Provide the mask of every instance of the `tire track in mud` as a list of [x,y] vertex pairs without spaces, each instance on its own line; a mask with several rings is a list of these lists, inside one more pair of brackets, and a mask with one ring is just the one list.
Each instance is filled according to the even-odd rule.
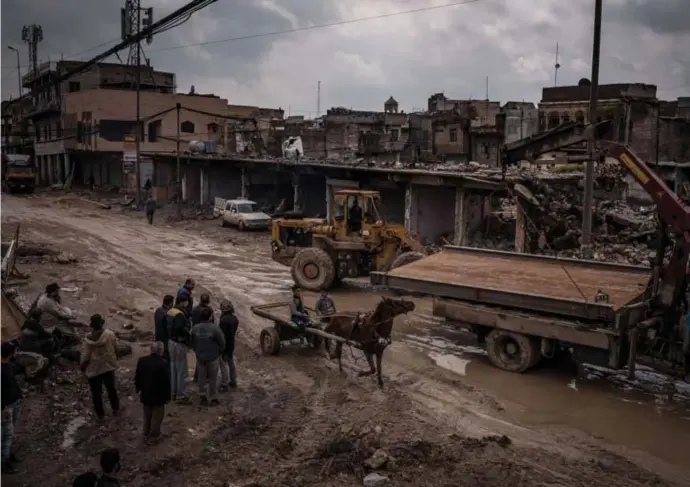
[[[84,270],[97,274],[99,268],[104,271],[103,287],[111,279],[119,279],[120,289],[104,287],[104,291],[122,294],[125,300],[141,300],[144,308],[157,306],[162,296],[160,289],[169,288],[172,292],[185,277],[195,277],[199,285],[197,296],[204,290],[210,291],[216,305],[219,297],[230,298],[234,303],[241,321],[239,340],[256,352],[260,329],[271,324],[254,316],[250,309],[252,305],[278,300],[288,292],[291,281],[288,270],[246,249],[226,244],[215,243],[174,228],[152,226],[109,213],[98,217],[69,214],[69,209],[41,208],[40,212],[12,203],[4,210],[29,222],[29,234],[41,234],[61,245],[83,247],[85,252]],[[423,421],[445,424],[448,431],[460,431],[473,436],[504,433],[523,444],[534,445],[572,457],[581,449],[589,446],[587,441],[578,441],[562,447],[546,432],[535,432],[492,417],[483,412],[476,400],[477,395],[425,374],[426,370],[407,365],[402,347],[401,356],[387,361],[384,368],[386,391],[379,391],[374,380],[339,377],[335,364],[318,356],[305,357],[304,349],[290,350],[278,357],[264,358],[260,366],[262,370],[279,369],[278,378],[296,386],[306,402],[303,408],[290,406],[288,417],[280,419],[282,424],[299,426],[290,430],[300,448],[307,451],[315,440],[311,430],[329,426],[336,405],[346,404],[352,414],[360,410],[370,415],[382,415],[401,409],[407,422],[416,417]],[[348,370],[358,370],[360,365],[348,357],[343,363]],[[550,464],[568,478],[582,476]],[[295,398],[289,398],[277,393],[275,401],[300,402]],[[546,476],[559,477],[546,470]],[[343,389],[354,396],[343,396]],[[523,464],[532,462],[526,458]]]
[[149,296],[147,308],[158,306],[162,296],[159,289],[167,285],[173,294],[180,283],[187,277],[195,278],[200,288],[195,294],[199,295],[201,290],[209,290],[215,305],[224,298],[232,301],[242,322],[239,339],[253,340],[253,346],[257,343],[260,330],[266,325],[259,322],[250,310],[251,306],[275,300],[288,291],[291,282],[289,273],[283,266],[254,257],[251,252],[225,244],[208,244],[193,235],[176,234],[165,227],[151,227],[135,221],[120,222],[112,218],[105,222],[103,218],[65,216],[52,209],[42,209],[40,219],[33,213],[11,211],[14,217],[21,215],[23,220],[32,222],[30,234],[40,234],[51,240],[55,240],[55,235],[63,234],[66,241],[85,248],[94,254],[103,273],[126,284],[131,288],[121,292],[128,292],[144,290]]

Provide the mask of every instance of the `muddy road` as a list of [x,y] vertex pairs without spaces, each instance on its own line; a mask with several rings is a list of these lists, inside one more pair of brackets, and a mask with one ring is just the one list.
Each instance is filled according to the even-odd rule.
[[[26,248],[37,246],[74,255],[79,261],[60,265],[49,255],[23,255],[17,265],[32,276],[30,283],[17,289],[30,300],[50,281],[61,282],[64,302],[84,320],[95,311],[103,314],[114,331],[130,323],[138,329],[133,355],[120,361],[118,386],[125,405],[124,415],[98,426],[92,419],[87,385],[74,366],[66,362],[44,386],[28,386],[17,442],[25,459],[20,474],[2,479],[10,486],[67,485],[79,472],[96,468],[96,453],[105,446],[118,446],[123,454],[123,485],[248,486],[358,486],[371,470],[365,461],[379,448],[389,460],[376,471],[397,486],[532,485],[595,486],[690,485],[690,469],[684,447],[690,444],[689,388],[645,370],[639,380],[631,384],[610,371],[591,368],[589,380],[575,381],[564,371],[545,367],[527,375],[508,374],[492,368],[467,334],[443,326],[430,316],[430,302],[419,298],[416,312],[397,321],[391,348],[384,361],[384,390],[379,390],[373,378],[356,378],[356,371],[365,367],[364,359],[346,349],[348,374],[339,375],[336,366],[319,354],[299,347],[284,348],[279,357],[262,357],[258,349],[259,330],[270,324],[250,313],[251,305],[287,299],[292,282],[287,269],[270,261],[266,234],[240,234],[211,221],[146,224],[142,215],[102,209],[69,196],[42,195],[2,198],[3,236],[21,222],[21,241]],[[140,410],[131,379],[137,356],[146,353],[153,327],[152,314],[164,294],[173,293],[185,276],[197,279],[197,295],[208,290],[215,306],[224,297],[234,302],[241,324],[238,349],[239,389],[223,396],[219,408],[169,405],[164,425],[166,438],[160,445],[145,448],[139,441]],[[353,285],[333,295],[339,309],[369,309],[380,297],[373,289]]]

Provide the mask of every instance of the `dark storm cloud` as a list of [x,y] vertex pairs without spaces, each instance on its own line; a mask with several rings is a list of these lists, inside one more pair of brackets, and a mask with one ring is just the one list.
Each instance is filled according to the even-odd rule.
[[[690,33],[690,0],[630,0],[619,5],[615,5],[611,7],[611,13],[619,15],[622,20],[627,21],[631,21],[639,25],[646,27],[659,34],[665,34]],[[690,45],[686,47],[690,50]]]
[[[144,51],[157,69],[177,72],[202,70],[210,76],[230,75],[244,82],[256,75],[256,65],[270,48],[275,37],[270,36],[203,46],[203,50],[213,58],[214,63],[194,50],[166,48],[182,45],[288,30],[296,26],[278,11],[262,7],[261,0],[240,0],[231,2],[220,1],[195,14],[193,19],[184,25],[155,37],[152,46],[144,45]],[[3,98],[17,87],[11,82],[15,77],[9,76],[16,63],[6,46],[11,45],[20,48],[22,70],[26,70],[29,62],[27,46],[21,39],[21,27],[26,24],[37,24],[42,26],[44,38],[38,49],[39,61],[58,60],[62,56],[89,59],[119,41],[120,31],[120,10],[125,1],[104,1],[62,0],[58,2],[31,0],[2,0],[2,11],[3,83]],[[333,3],[327,1],[299,0],[285,0],[274,3],[294,16],[299,27],[338,21],[337,13]],[[184,0],[169,2],[151,0],[142,2],[142,6],[154,6],[154,18],[160,18],[184,4]],[[120,51],[120,57],[126,62],[128,50]],[[94,49],[86,50],[110,41],[114,42]],[[114,57],[108,61],[118,62]]]
[[[322,109],[335,104],[375,110],[392,94],[406,109],[423,107],[429,94],[444,91],[450,96],[484,98],[487,75],[491,99],[538,101],[542,87],[552,85],[556,42],[560,47],[559,84],[574,83],[590,74],[594,2],[553,0],[490,0],[335,27],[218,43],[208,41],[256,35],[434,6],[443,0],[221,0],[193,16],[188,23],[155,37],[153,44],[143,46],[155,69],[176,72],[180,92],[185,92],[192,83],[199,92],[215,92],[235,103],[290,107],[295,111],[315,111],[317,79],[322,81]],[[690,32],[684,32],[690,0],[607,0],[604,4],[601,82],[645,82],[659,85],[662,97],[673,97],[688,93],[682,86],[690,84]],[[22,48],[22,64],[28,64],[25,45],[20,40],[22,24],[42,24],[45,39],[39,48],[39,58],[55,60],[119,38],[119,10],[125,0],[64,0],[50,3],[45,0],[3,0],[2,9],[3,98],[16,88],[15,57],[7,48],[8,43]],[[143,6],[153,6],[157,19],[184,4],[188,0],[142,0]],[[86,59],[100,52],[103,46],[79,57]],[[177,50],[169,47],[206,44]]]

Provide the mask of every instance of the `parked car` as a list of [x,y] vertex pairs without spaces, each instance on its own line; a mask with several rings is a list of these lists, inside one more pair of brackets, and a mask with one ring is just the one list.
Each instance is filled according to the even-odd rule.
[[220,198],[215,198],[214,205],[214,218],[221,218],[222,227],[235,226],[241,230],[259,229],[264,230],[270,229],[271,223],[271,217],[265,213],[257,210],[255,202],[245,199],[235,199],[227,200]]

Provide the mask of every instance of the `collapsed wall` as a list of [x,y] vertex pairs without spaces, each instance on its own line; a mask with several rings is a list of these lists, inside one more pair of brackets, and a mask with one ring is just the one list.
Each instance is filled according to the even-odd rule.
[[[518,197],[520,209],[524,215],[525,251],[536,253],[578,258],[582,257],[581,249],[584,206],[583,181],[554,182],[532,179],[523,181],[525,190]],[[619,199],[620,181],[604,176],[597,179],[592,221],[592,259],[620,263],[648,265],[656,243],[656,215],[654,206],[632,206]]]

